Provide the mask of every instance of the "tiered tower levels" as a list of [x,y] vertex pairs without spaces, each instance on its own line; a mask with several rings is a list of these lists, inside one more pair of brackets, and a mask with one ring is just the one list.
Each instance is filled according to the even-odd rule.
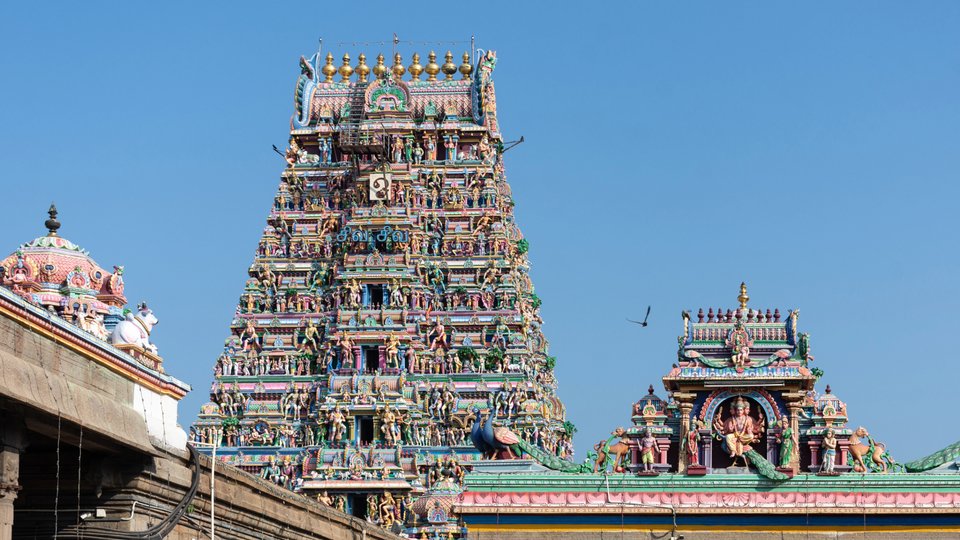
[[[467,55],[458,67],[449,55],[441,67],[432,52],[425,67],[415,55],[408,82],[398,58],[389,70],[380,57],[372,71],[362,54],[358,65],[333,66],[333,57],[302,59],[289,146],[283,154],[287,164],[221,356],[217,362],[210,400],[193,429],[193,439],[222,445],[217,454],[232,463],[386,524],[391,520],[377,510],[398,501],[398,510],[439,480],[456,480],[476,454],[469,437],[474,408],[494,414],[500,421],[550,453],[567,457],[572,451],[563,405],[557,398],[552,359],[540,327],[539,302],[529,278],[528,245],[514,222],[513,202],[504,171],[492,75],[497,56],[492,51],[481,54],[476,70]],[[334,71],[344,80],[333,82]]]

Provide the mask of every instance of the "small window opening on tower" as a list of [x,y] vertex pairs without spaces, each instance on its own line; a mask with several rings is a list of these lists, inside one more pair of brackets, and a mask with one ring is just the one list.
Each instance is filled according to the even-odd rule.
[[357,416],[357,427],[359,434],[360,444],[367,445],[373,442],[374,436],[374,431],[373,418],[370,416]]
[[379,355],[379,351],[377,347],[364,347],[364,360],[366,373],[374,373],[380,368]]

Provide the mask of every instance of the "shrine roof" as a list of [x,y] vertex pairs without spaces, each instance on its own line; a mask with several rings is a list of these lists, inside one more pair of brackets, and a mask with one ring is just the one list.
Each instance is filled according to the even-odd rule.
[[51,205],[49,212],[50,217],[45,223],[48,233],[20,245],[15,252],[0,261],[0,283],[37,304],[58,306],[69,298],[82,297],[90,302],[89,306],[99,313],[107,313],[109,306],[101,300],[110,300],[109,305],[118,306],[126,303],[123,293],[122,267],[116,266],[113,273],[102,268],[90,255],[88,251],[58,234],[61,224],[56,218],[58,213],[55,206]]
[[365,55],[360,53],[356,66],[350,66],[350,55],[344,54],[341,66],[334,66],[334,56],[329,52],[323,60],[318,53],[309,59],[300,57],[301,73],[297,80],[295,92],[295,128],[329,125],[335,119],[356,118],[356,111],[350,111],[362,102],[365,114],[379,122],[401,124],[409,123],[412,118],[421,118],[440,127],[461,128],[475,126],[481,130],[497,131],[495,121],[480,127],[481,112],[496,110],[491,76],[497,60],[495,51],[488,51],[480,58],[475,70],[468,52],[463,53],[462,63],[456,64],[449,50],[438,63],[437,55],[431,50],[425,67],[419,63],[419,55],[415,54],[409,68],[403,65],[401,55],[395,53],[393,66],[384,65],[384,55],[378,55],[375,66],[369,66]]
[[[448,115],[453,114],[459,117],[472,117],[471,94],[472,82],[468,80],[437,80],[435,81],[399,81],[396,85],[405,90],[409,97],[408,112],[417,117],[424,116],[431,104],[438,111],[446,111]],[[380,87],[378,80],[370,83],[346,82],[318,83],[310,103],[310,113],[312,118],[333,116],[349,103],[351,95],[360,88],[366,88],[366,93],[369,97],[375,89]]]

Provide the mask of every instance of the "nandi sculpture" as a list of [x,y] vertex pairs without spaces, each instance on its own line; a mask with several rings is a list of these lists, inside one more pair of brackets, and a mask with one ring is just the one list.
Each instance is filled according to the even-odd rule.
[[125,320],[119,322],[114,329],[110,337],[111,344],[118,345],[128,344],[133,345],[153,354],[158,354],[156,346],[149,342],[149,337],[153,327],[158,324],[158,320],[144,302],[138,305],[138,311],[136,315],[128,311],[125,315]]

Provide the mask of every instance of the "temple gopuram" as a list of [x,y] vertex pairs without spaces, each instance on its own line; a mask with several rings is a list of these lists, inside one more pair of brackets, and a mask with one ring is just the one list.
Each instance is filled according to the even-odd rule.
[[548,533],[553,538],[586,538],[617,532],[625,538],[780,538],[802,533],[805,538],[834,538],[847,532],[857,538],[959,538],[960,530],[960,442],[917,461],[900,465],[887,447],[865,427],[849,422],[847,405],[827,385],[823,394],[814,389],[823,371],[813,366],[809,335],[798,330],[799,312],[750,308],[746,284],[741,285],[736,309],[700,309],[695,317],[685,311],[676,359],[662,380],[666,398],[658,396],[652,384],[631,408],[628,427],[616,427],[609,438],[596,444],[590,459],[595,462],[590,473],[565,474],[554,464],[527,459],[476,463],[453,510],[464,522],[473,538],[536,538]]
[[210,398],[190,431],[193,442],[217,445],[217,459],[391,530],[421,537],[462,537],[463,526],[448,513],[473,462],[482,456],[470,437],[479,416],[523,436],[528,451],[547,461],[572,456],[572,427],[556,394],[555,363],[541,329],[540,302],[529,277],[528,244],[517,227],[503,161],[504,143],[498,122],[493,73],[497,58],[494,51],[464,53],[459,65],[448,50],[442,62],[430,51],[423,66],[418,53],[406,67],[397,53],[389,66],[380,54],[371,67],[362,53],[353,66],[348,54],[337,67],[331,54],[301,60],[288,148],[279,152],[287,162],[222,352],[216,363]]

